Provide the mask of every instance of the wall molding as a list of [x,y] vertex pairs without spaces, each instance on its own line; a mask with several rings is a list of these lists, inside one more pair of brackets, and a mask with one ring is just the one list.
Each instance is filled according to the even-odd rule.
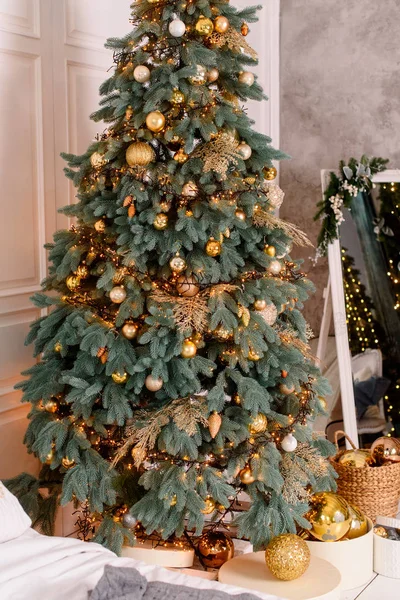
[[15,7],[17,9],[19,4],[21,8],[25,8],[26,13],[26,17],[16,14],[17,10],[14,13],[10,12],[0,11],[0,30],[15,34],[21,35],[32,38],[39,39],[40,37],[40,0],[12,0]]

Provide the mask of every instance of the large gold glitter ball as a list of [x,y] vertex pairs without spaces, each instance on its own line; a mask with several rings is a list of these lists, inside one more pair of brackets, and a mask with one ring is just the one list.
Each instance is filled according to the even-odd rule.
[[153,223],[154,228],[161,231],[166,229],[168,226],[168,217],[167,215],[163,213],[158,213],[160,214],[157,214]]
[[159,111],[152,111],[147,115],[146,120],[146,125],[150,131],[157,133],[161,132],[165,125],[165,118],[163,114]]
[[175,273],[181,273],[185,270],[187,266],[186,262],[183,258],[178,255],[177,255],[171,259],[169,263],[171,270]]
[[207,242],[206,247],[206,252],[208,256],[215,257],[219,256],[221,253],[222,246],[220,242],[216,240],[212,239],[211,239]]
[[115,372],[112,374],[112,378],[114,382],[118,384],[122,384],[126,382],[128,378],[128,374],[124,371],[125,372]]
[[204,501],[205,506],[202,510],[201,512],[206,515],[212,514],[215,510],[216,508],[216,504],[214,500],[211,496],[207,496],[207,497]]
[[343,465],[352,467],[361,468],[367,466],[368,462],[370,458],[370,454],[369,450],[357,449],[347,450],[339,457],[338,462]]
[[245,485],[249,485],[255,481],[255,478],[251,469],[250,466],[246,465],[239,473],[239,477],[241,482]]
[[187,276],[183,275],[178,278],[176,288],[177,292],[182,296],[187,297],[193,297],[198,293],[200,289],[195,279],[191,276],[185,277]]
[[264,414],[260,413],[254,417],[249,426],[250,433],[254,435],[255,434],[262,433],[266,431],[268,423],[267,417]]
[[155,153],[153,148],[148,143],[144,142],[134,142],[127,148],[126,153],[126,160],[129,166],[146,166],[155,159]]
[[221,33],[225,33],[229,28],[230,24],[228,19],[224,16],[220,15],[214,21],[214,27],[216,32]]
[[349,531],[351,524],[351,517],[348,503],[344,498],[332,492],[320,492],[313,495],[310,505],[310,509],[305,518],[311,523],[311,533],[313,537],[321,541],[328,542],[335,542],[346,536]]
[[274,167],[265,167],[263,170],[263,174],[265,179],[268,180],[274,180],[277,176],[277,169]]
[[187,359],[192,358],[197,355],[197,347],[195,343],[190,340],[184,340],[183,345],[182,343],[181,355],[182,357]]
[[368,532],[368,522],[366,516],[355,506],[349,504],[350,517],[351,521],[350,524],[350,528],[346,536],[349,539],[354,539],[360,537],[364,535]]
[[80,285],[81,281],[80,277],[73,275],[69,275],[66,280],[66,284],[69,290],[71,291],[75,291]]
[[198,551],[204,564],[208,568],[220,568],[225,563],[233,558],[234,554],[234,545],[230,536],[222,532],[209,532],[202,535],[199,540],[198,547]]
[[272,539],[265,552],[265,560],[267,566],[275,577],[284,581],[290,581],[301,577],[307,570],[310,564],[310,560],[311,556],[310,551],[305,540],[294,534],[282,534]]
[[178,89],[174,89],[171,97],[170,102],[175,105],[179,105],[184,103],[185,99],[185,97],[183,93]]
[[197,22],[195,26],[195,29],[198,34],[204,36],[209,36],[213,32],[214,28],[213,22],[208,18],[201,16]]

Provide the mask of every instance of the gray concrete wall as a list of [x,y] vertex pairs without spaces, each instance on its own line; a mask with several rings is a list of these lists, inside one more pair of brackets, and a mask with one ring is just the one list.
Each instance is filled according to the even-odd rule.
[[[281,148],[292,156],[292,160],[281,164],[281,186],[286,193],[286,200],[281,210],[281,217],[294,222],[307,232],[315,244],[320,224],[312,222],[316,206],[321,197],[320,168],[335,168],[340,160],[351,156],[360,157],[363,153],[391,158],[390,168],[400,168],[400,0],[281,0]],[[305,268],[317,287],[317,294],[307,303],[305,314],[314,330],[318,333],[322,312],[322,292],[328,276],[326,260],[320,261],[314,269],[308,259],[311,254],[310,249],[296,251],[295,256],[307,258]]]

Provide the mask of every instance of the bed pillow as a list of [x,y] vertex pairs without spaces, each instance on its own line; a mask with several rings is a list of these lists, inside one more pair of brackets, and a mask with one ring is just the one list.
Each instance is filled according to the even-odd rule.
[[27,514],[24,511],[18,500],[0,481],[0,544],[16,538],[20,536],[31,527],[31,521]]

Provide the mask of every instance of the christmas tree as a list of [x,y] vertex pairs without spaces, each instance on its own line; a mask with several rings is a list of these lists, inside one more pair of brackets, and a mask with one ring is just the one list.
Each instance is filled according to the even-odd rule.
[[[325,458],[332,447],[312,432],[312,421],[323,408],[327,384],[321,379],[308,345],[307,326],[300,311],[313,286],[289,254],[293,243],[307,244],[306,236],[274,214],[283,199],[272,162],[285,156],[270,146],[271,139],[252,130],[252,123],[241,103],[249,99],[263,100],[263,92],[249,68],[257,63],[256,54],[247,43],[248,23],[256,21],[256,8],[236,9],[226,0],[143,0],[132,5],[132,31],[125,38],[108,40],[115,57],[115,72],[101,87],[101,107],[91,118],[109,125],[83,156],[67,155],[67,175],[77,188],[77,203],[63,208],[63,213],[76,221],[70,229],[57,232],[49,249],[50,271],[34,304],[50,312],[33,324],[28,342],[34,342],[37,362],[20,385],[24,401],[33,404],[25,444],[44,463],[39,479],[24,475],[8,483],[37,520],[49,531],[57,504],[83,503],[88,521],[94,524],[96,540],[118,551],[139,521],[142,535],[158,534],[164,539],[222,528],[242,492],[247,492],[251,506],[237,517],[238,533],[262,548],[273,535],[307,526],[305,516],[312,490],[332,489],[333,475]],[[44,486],[48,491],[45,497],[37,492]]]

